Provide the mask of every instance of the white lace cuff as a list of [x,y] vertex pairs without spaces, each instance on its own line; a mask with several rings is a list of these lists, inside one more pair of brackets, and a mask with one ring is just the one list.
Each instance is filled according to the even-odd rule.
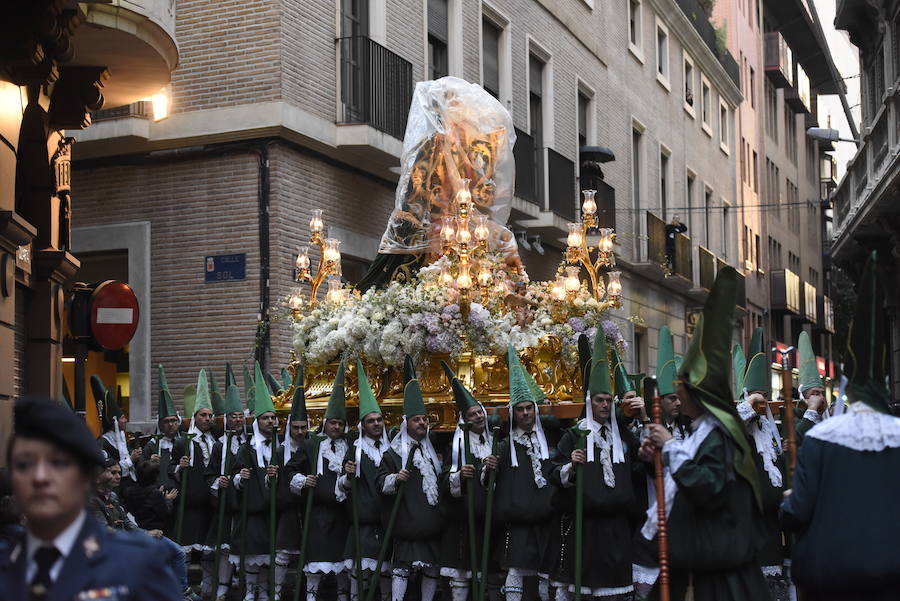
[[823,419],[821,414],[811,409],[807,409],[804,413],[803,418],[808,420],[816,424],[820,423]]
[[301,495],[305,484],[306,476],[297,472],[291,479],[289,486],[290,491],[295,495]]
[[342,474],[342,475],[338,477],[337,481],[338,485],[345,493],[350,491],[352,487],[348,477],[346,474]]
[[575,483],[572,478],[573,464],[570,462],[562,467],[560,471],[560,479],[563,487],[568,488],[572,487]]
[[341,486],[340,477],[338,477],[335,482],[334,491],[335,498],[338,502],[342,502],[347,499],[347,494],[345,490]]
[[390,474],[385,478],[382,491],[384,494],[391,495],[395,494],[397,490],[397,485],[396,481],[397,477],[397,474]]
[[235,490],[239,490],[242,488],[240,474],[236,474],[233,478],[233,482]]
[[687,461],[693,458],[696,449],[686,449],[681,442],[672,438],[663,445],[662,452],[663,463],[669,467],[672,475],[676,474],[680,467]]
[[451,473],[449,478],[451,495],[455,498],[460,498],[462,494],[461,473],[457,471]]

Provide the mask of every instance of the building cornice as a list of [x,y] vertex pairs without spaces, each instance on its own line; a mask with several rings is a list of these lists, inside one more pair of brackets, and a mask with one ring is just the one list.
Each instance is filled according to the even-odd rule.
[[696,30],[675,0],[645,0],[651,5],[658,16],[670,29],[670,34],[675,34],[684,47],[688,50],[691,56],[704,75],[713,83],[720,94],[733,109],[738,107],[743,99],[742,92]]

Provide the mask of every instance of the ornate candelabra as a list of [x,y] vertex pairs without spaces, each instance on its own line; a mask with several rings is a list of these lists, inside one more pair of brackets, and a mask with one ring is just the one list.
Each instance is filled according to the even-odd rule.
[[[605,309],[621,306],[622,286],[620,280],[620,272],[611,270],[615,265],[614,247],[615,243],[615,233],[613,228],[598,228],[599,240],[597,246],[589,246],[587,240],[589,232],[597,226],[595,194],[597,190],[584,190],[580,221],[568,224],[567,249],[564,263],[560,264],[556,280],[551,288],[551,297],[556,304],[574,298],[580,288],[580,271],[582,267],[587,271],[591,286],[591,293],[596,300],[602,302]],[[596,251],[596,259],[591,258]],[[604,283],[604,273],[607,279]]]
[[442,253],[448,260],[441,265],[440,280],[443,285],[455,287],[459,294],[458,303],[463,316],[467,317],[474,290],[478,293],[481,301],[486,303],[498,296],[503,296],[510,291],[509,280],[503,277],[495,278],[493,265],[487,253],[489,235],[488,216],[479,212],[474,208],[469,187],[470,179],[462,179],[454,200],[453,207],[455,215],[443,217],[440,233]]
[[341,303],[347,298],[340,281],[341,267],[340,240],[333,238],[324,238],[325,227],[321,209],[315,209],[309,224],[310,235],[309,243],[317,246],[319,250],[319,260],[314,275],[311,271],[311,264],[308,245],[301,246],[295,262],[296,270],[296,279],[298,283],[309,282],[310,292],[308,302],[304,299],[302,290],[298,287],[291,295],[288,300],[293,316],[298,319],[302,316],[303,306],[308,304],[309,309],[314,308],[318,300],[318,292],[322,283],[327,281],[327,290],[325,297],[326,302]]

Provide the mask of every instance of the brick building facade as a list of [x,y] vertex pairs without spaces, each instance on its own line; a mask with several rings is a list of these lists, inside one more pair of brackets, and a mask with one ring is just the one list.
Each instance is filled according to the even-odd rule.
[[[181,61],[168,90],[168,117],[155,122],[141,103],[115,113],[98,114],[96,126],[78,134],[74,154],[74,186],[79,199],[73,230],[74,249],[89,261],[117,252],[148,312],[150,327],[133,341],[127,360],[131,421],[149,425],[154,412],[155,364],[164,364],[173,390],[194,382],[201,366],[222,372],[225,361],[247,365],[256,354],[274,370],[286,364],[291,345],[282,302],[292,288],[293,256],[306,237],[310,211],[321,207],[330,235],[341,239],[345,275],[352,280],[373,258],[393,203],[405,116],[413,82],[452,74],[484,85],[510,109],[517,132],[517,191],[509,226],[532,242],[539,238],[545,253],[521,249],[532,279],[550,279],[563,254],[566,223],[577,215],[581,146],[602,146],[616,157],[604,165],[603,197],[614,203],[624,290],[623,308],[615,313],[632,348],[629,359],[636,371],[653,371],[658,327],[668,324],[677,336],[676,351],[685,349],[691,314],[701,306],[719,264],[738,264],[737,178],[734,112],[742,99],[735,60],[716,46],[711,24],[685,0],[617,0],[613,2],[529,0],[347,0],[326,3],[303,0],[222,2],[176,1],[175,30]],[[245,280],[205,283],[205,256],[246,252]],[[665,267],[664,225],[677,214],[690,229],[679,240],[676,265]],[[268,315],[272,327],[259,328]],[[372,92],[360,101],[360,88]]]

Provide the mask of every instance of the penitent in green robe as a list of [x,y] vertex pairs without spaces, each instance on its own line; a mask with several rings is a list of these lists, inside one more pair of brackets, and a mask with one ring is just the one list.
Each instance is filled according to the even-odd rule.
[[[392,542],[393,546],[393,566],[407,567],[414,562],[437,565],[439,557],[440,542],[443,524],[439,501],[436,505],[429,504],[423,489],[423,480],[421,472],[413,465],[410,470],[411,475],[408,481],[403,485],[405,489],[401,500],[394,527]],[[382,491],[387,476],[398,473],[403,467],[400,455],[392,449],[388,449],[384,454],[377,472],[377,485]],[[384,496],[382,520],[385,525],[396,498],[396,494]],[[439,478],[441,466],[434,466],[436,483]],[[412,453],[422,454],[428,460],[421,447],[417,447]]]
[[[537,486],[531,460],[524,445],[507,438],[498,445],[499,464],[494,499],[494,509],[497,522],[502,525],[499,533],[501,538],[492,545],[498,562],[503,570],[515,569],[541,571],[545,564],[545,557],[550,541],[551,525],[557,488],[551,481],[550,476],[554,466],[550,459],[540,461],[541,473],[545,482],[542,487]],[[511,466],[510,445],[514,445],[517,456],[518,467]],[[537,440],[533,443],[537,453]]]
[[[668,537],[671,601],[682,601],[685,597],[689,583],[693,586],[693,601],[757,601],[769,599],[769,594],[756,558],[760,536],[760,514],[751,485],[735,472],[733,467],[738,449],[724,429],[717,425],[708,435],[692,459],[685,461],[673,475],[678,488],[668,520]],[[651,598],[658,599],[658,581]]]

